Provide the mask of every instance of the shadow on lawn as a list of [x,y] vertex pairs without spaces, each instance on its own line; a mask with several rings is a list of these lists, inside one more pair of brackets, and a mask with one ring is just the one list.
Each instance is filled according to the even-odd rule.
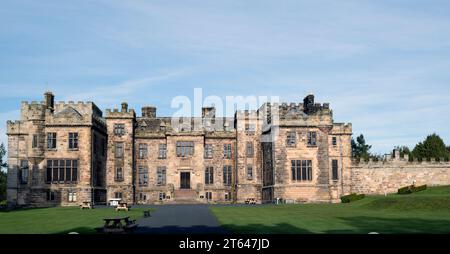
[[354,228],[353,230],[329,230],[324,233],[331,234],[366,234],[370,232],[377,232],[381,234],[433,234],[450,233],[450,220],[429,219],[409,218],[384,218],[374,217],[361,216],[357,217],[349,217],[341,218],[345,223]]

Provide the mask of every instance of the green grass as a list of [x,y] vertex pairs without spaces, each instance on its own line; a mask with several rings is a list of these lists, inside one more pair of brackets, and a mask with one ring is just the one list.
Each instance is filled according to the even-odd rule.
[[40,208],[13,210],[8,212],[4,211],[0,211],[0,234],[64,234],[70,232],[76,232],[84,234],[91,234],[96,232],[94,228],[102,226],[104,223],[103,218],[130,216],[133,220],[142,217],[143,209],[133,208],[126,212],[123,211],[117,212],[112,208],[100,208],[89,210],[81,210],[77,207],[54,207],[52,208]]
[[233,233],[283,233],[292,234],[325,233],[347,233],[366,234],[374,231],[382,234],[403,233],[450,233],[450,186],[434,187],[424,191],[407,195],[369,196],[364,199],[347,204],[312,204],[290,205],[276,205],[227,207],[223,206],[211,207],[212,211],[224,227]]

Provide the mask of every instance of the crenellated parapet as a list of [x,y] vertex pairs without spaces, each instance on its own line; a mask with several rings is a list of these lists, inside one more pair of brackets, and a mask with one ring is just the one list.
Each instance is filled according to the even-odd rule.
[[106,114],[105,118],[108,119],[122,118],[125,119],[135,119],[136,117],[136,115],[134,109],[128,109],[128,104],[124,103],[122,103],[122,108],[119,110],[118,108],[110,109],[106,109]]
[[332,132],[334,135],[351,135],[353,131],[352,130],[352,124],[350,123],[333,123],[333,127]]
[[44,120],[45,118],[46,111],[47,107],[44,102],[41,102],[33,101],[30,103],[24,100],[21,104],[21,120]]
[[15,120],[17,121],[7,121],[7,129],[6,134],[9,135],[26,135],[28,134],[28,130],[25,125],[25,122],[20,120]]

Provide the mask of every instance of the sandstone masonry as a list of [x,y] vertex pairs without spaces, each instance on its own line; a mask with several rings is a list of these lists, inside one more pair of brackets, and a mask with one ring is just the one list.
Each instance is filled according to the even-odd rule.
[[124,102],[119,109],[106,110],[106,115],[92,102],[54,102],[54,95],[47,91],[42,102],[21,102],[21,120],[7,122],[8,147],[8,205],[15,206],[77,205],[84,201],[90,201],[100,205],[114,198],[134,204],[195,203],[243,203],[252,198],[259,203],[281,199],[291,202],[339,202],[339,197],[352,192],[374,194],[396,191],[400,187],[414,183],[437,185],[450,184],[450,164],[446,162],[413,162],[394,156],[382,162],[352,162],[351,155],[352,124],[334,123],[333,114],[328,103],[315,103],[313,94],[305,97],[302,103],[263,104],[258,110],[237,111],[234,117],[216,117],[215,107],[203,107],[201,117],[185,117],[177,119],[157,116],[157,109],[152,106],[144,106],[140,117]]

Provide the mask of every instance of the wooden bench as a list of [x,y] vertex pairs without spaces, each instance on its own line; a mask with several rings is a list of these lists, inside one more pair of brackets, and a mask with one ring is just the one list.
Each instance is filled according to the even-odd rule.
[[150,217],[151,217],[150,210],[147,210],[143,212],[145,218]]
[[119,204],[118,202],[118,206],[114,209],[117,211],[129,211],[129,208],[127,203],[124,203],[120,202]]
[[93,209],[92,203],[87,201],[83,202],[82,201],[82,205],[81,203],[80,208],[81,210],[86,209]]
[[133,232],[138,226],[138,224],[136,224],[136,220],[131,220],[129,216],[125,217],[117,218],[106,218],[104,219],[105,223],[103,227],[104,228],[96,228],[97,232],[106,233],[122,233]]

